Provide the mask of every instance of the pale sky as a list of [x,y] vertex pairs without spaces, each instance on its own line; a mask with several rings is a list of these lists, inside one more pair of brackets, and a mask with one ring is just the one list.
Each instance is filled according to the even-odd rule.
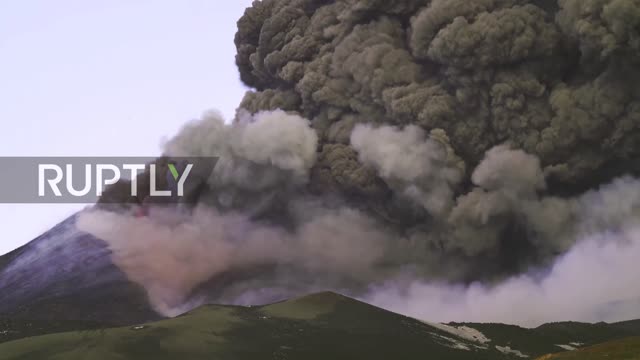
[[[2,129],[0,156],[154,156],[159,154],[162,139],[172,135],[187,121],[198,117],[205,109],[219,109],[229,121],[246,90],[241,83],[234,63],[235,49],[233,42],[237,20],[252,0],[223,1],[219,0],[0,0],[0,122]],[[0,205],[0,222],[3,226],[3,235],[0,239],[0,255],[28,242],[79,209],[82,205]]]

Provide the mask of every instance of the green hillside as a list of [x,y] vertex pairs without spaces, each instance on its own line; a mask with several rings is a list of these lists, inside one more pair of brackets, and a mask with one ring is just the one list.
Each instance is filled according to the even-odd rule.
[[575,322],[562,322],[546,324],[533,329],[522,328],[517,326],[500,324],[467,324],[483,333],[487,337],[499,342],[508,343],[511,347],[519,350],[525,354],[536,356],[540,354],[549,354],[601,343],[615,339],[619,339],[631,336],[640,335],[640,321],[627,321],[629,322],[611,324],[603,323],[592,324]]
[[332,293],[322,293],[262,307],[205,306],[182,316],[145,325],[101,330],[72,332],[29,338],[0,344],[0,359],[25,360],[50,359],[238,359],[388,359],[514,359],[491,346],[463,338],[416,320],[399,315]]
[[579,350],[557,354],[544,356],[537,360],[597,360],[604,359],[627,360],[636,360],[640,359],[640,337],[633,337],[604,343],[599,345],[584,348]]
[[[620,338],[627,332],[612,325],[593,325],[568,323],[549,325],[535,330],[497,324],[430,324],[406,317],[336,294],[327,292],[260,307],[245,307],[208,305],[181,316],[144,325],[98,330],[85,330],[32,337],[0,344],[0,360],[79,359],[190,359],[393,359],[480,360],[532,358],[564,350],[559,345],[581,342],[592,344],[584,340],[595,333],[598,340]],[[624,327],[637,328],[632,322]],[[590,326],[599,331],[589,331]]]

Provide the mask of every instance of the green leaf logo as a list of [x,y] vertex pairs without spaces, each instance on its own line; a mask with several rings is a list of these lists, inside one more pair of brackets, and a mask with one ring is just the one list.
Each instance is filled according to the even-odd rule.
[[179,174],[174,164],[169,164],[168,167],[171,173],[176,181],[178,180]]

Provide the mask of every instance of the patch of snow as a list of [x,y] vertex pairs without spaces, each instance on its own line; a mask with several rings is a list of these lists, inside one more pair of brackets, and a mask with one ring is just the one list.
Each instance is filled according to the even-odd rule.
[[554,345],[556,346],[563,349],[568,351],[572,351],[577,350],[577,348],[573,346],[569,345]]
[[528,358],[529,356],[517,350],[513,349],[512,350],[509,346],[503,347],[499,346],[495,346],[496,349],[506,355],[514,355],[518,357],[524,358]]
[[572,346],[576,347],[580,347],[584,345],[585,345],[585,343],[577,342],[570,342],[572,343],[568,343]]
[[455,339],[444,336],[434,333],[429,333],[437,339],[445,340],[448,343],[446,344],[441,343],[441,345],[460,350],[464,350],[471,351],[470,347],[466,344],[459,341]]
[[142,325],[140,326],[136,326],[131,329],[135,330],[141,330],[146,328],[146,326]]
[[484,334],[477,330],[467,326],[462,326],[456,327],[448,325],[437,323],[423,322],[426,324],[448,333],[467,340],[478,343],[483,344],[490,342],[491,340],[484,335]]
[[471,349],[465,345],[461,343],[455,343],[453,344],[452,344],[451,348],[455,349],[462,350],[470,351]]

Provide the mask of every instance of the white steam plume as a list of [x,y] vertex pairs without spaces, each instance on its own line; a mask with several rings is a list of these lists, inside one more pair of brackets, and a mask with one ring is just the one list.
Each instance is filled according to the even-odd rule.
[[607,232],[591,236],[581,241],[565,255],[561,257],[545,275],[530,274],[512,277],[494,286],[489,286],[477,283],[468,286],[422,282],[417,279],[402,287],[393,282],[375,287],[364,299],[384,308],[411,316],[431,321],[452,322],[499,322],[534,327],[544,323],[561,321],[610,322],[640,318],[640,289],[637,285],[640,273],[637,262],[640,257],[640,224],[636,223],[616,232]]

